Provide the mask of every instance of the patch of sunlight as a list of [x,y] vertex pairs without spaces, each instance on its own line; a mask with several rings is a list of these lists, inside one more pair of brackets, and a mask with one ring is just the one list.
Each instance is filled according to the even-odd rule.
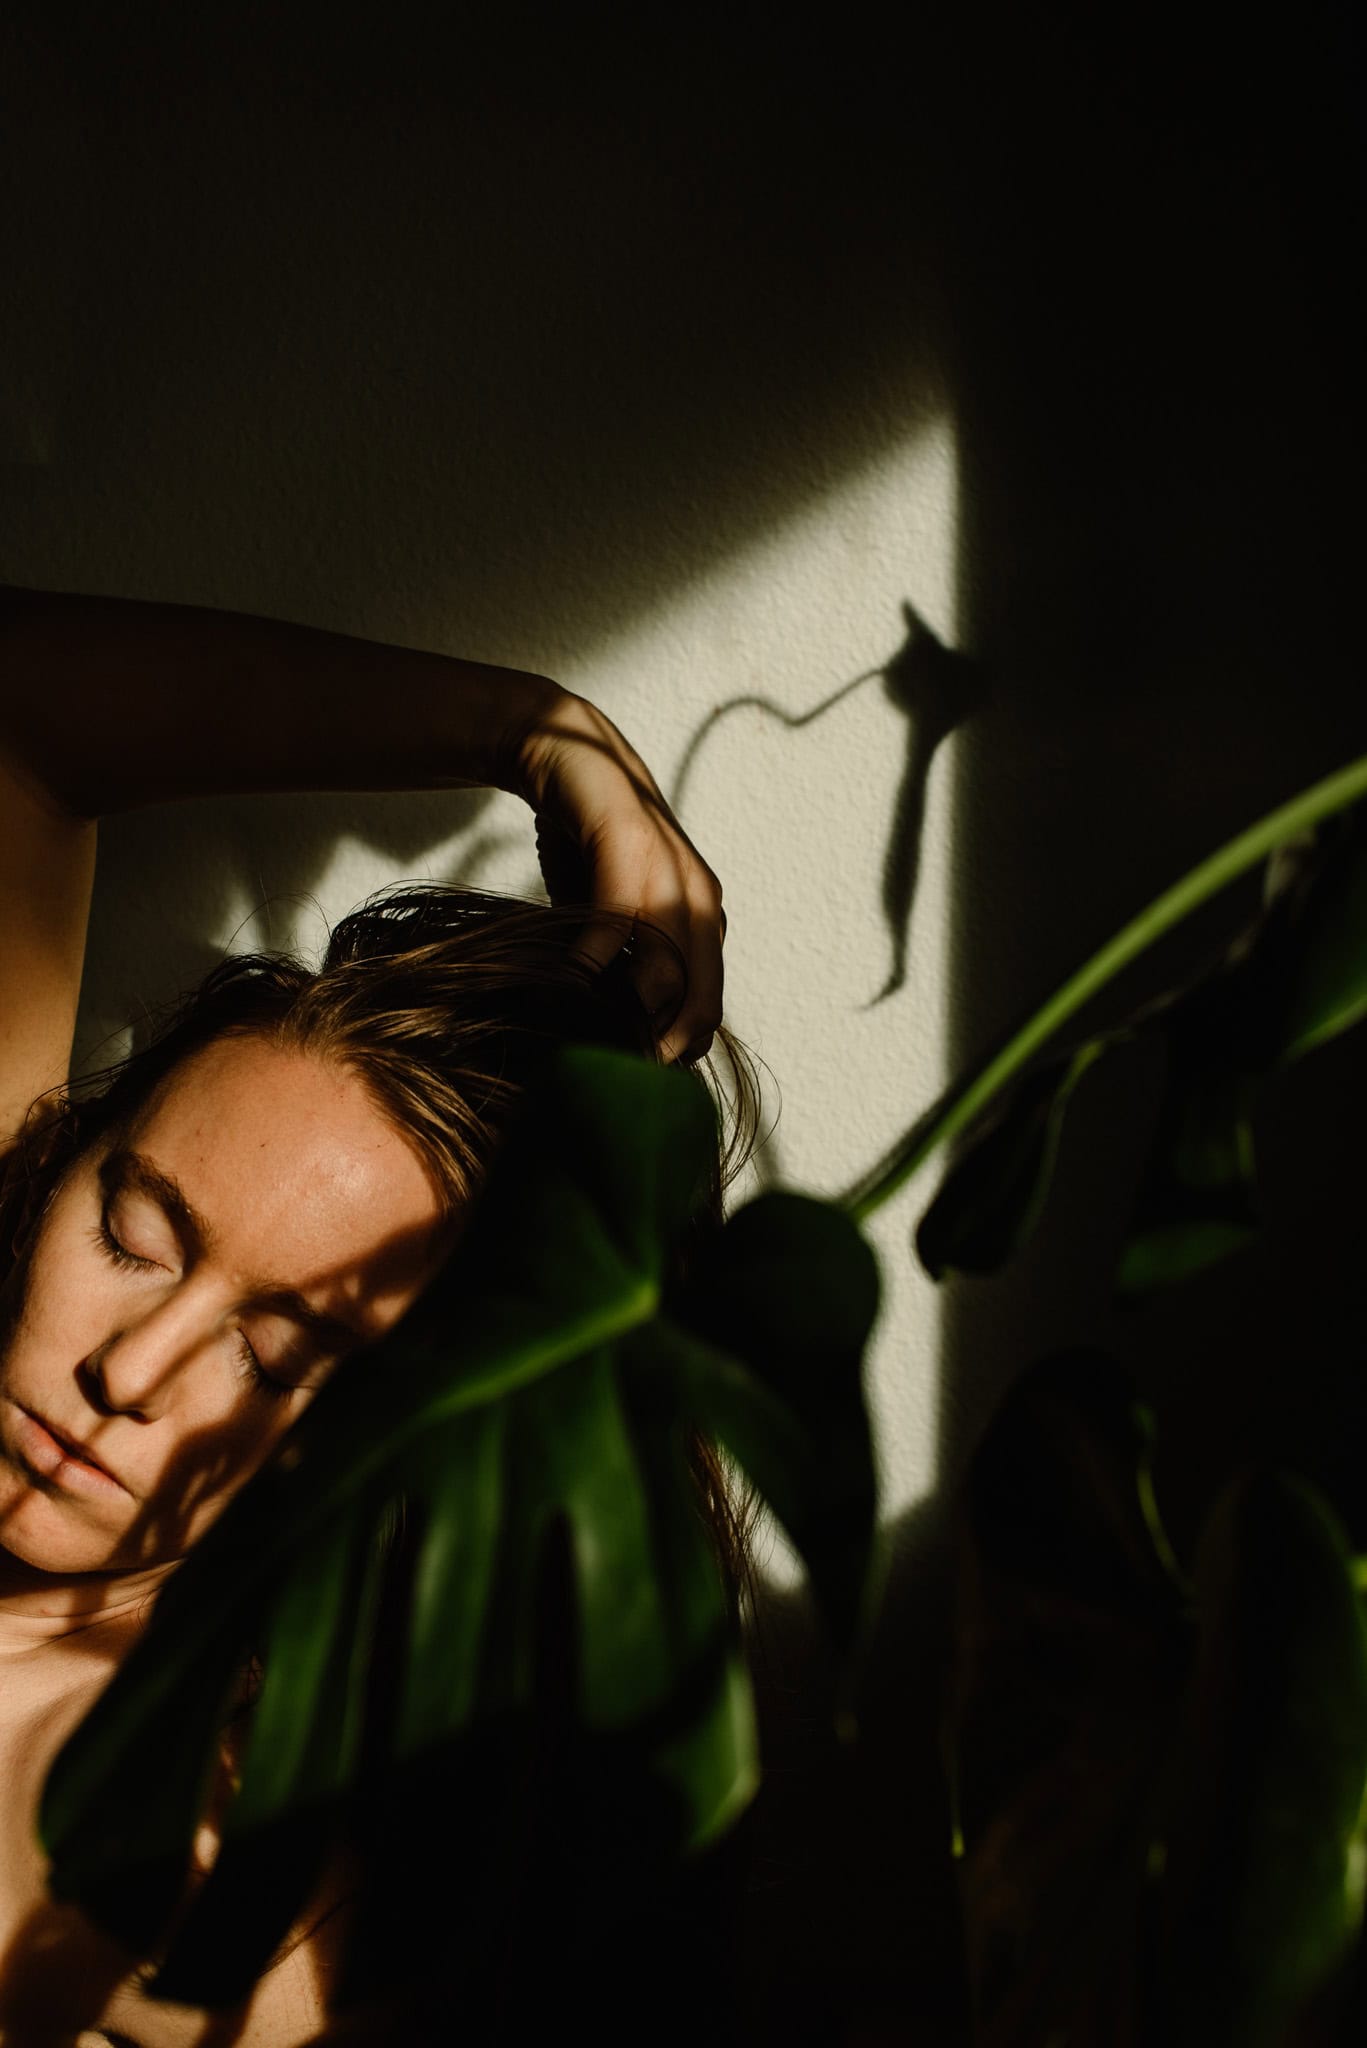
[[[946,646],[954,647],[958,465],[952,420],[940,414],[889,446],[878,462],[842,481],[595,654],[592,671],[563,678],[601,703],[642,746],[667,796],[678,801],[683,824],[722,879],[728,914],[726,1019],[772,1069],[765,1123],[783,1099],[780,1127],[734,1201],[771,1179],[826,1196],[839,1193],[936,1094],[946,1081],[953,736],[925,754],[934,723],[907,717],[877,674],[906,642],[905,603]],[[869,1391],[877,1432],[884,1526],[891,1526],[934,1485],[940,1308],[935,1287],[915,1264],[909,1238],[923,1179],[869,1224],[882,1269],[884,1297],[870,1362]],[[892,829],[910,774],[919,861],[902,984],[883,996],[894,954],[885,901]],[[764,1578],[776,1591],[793,1587],[802,1576],[784,1540],[772,1529],[759,1545]],[[853,685],[811,721],[795,726],[753,701],[763,698],[798,719]]]
[[211,943],[235,954],[258,949],[295,952],[313,964],[323,957],[331,928],[373,892],[397,881],[457,882],[520,896],[542,894],[529,813],[516,798],[500,794],[491,799],[476,822],[427,847],[419,858],[397,870],[393,859],[359,836],[344,833],[333,845],[323,868],[305,894],[282,890],[250,896],[238,882],[217,926],[208,936]]
[[[726,1019],[767,1065],[765,1125],[782,1102],[782,1122],[732,1201],[773,1180],[830,1197],[850,1183],[945,1085],[953,736],[931,747],[936,722],[894,702],[879,673],[907,642],[907,604],[945,646],[953,648],[958,474],[952,420],[935,413],[893,438],[877,461],[840,480],[687,588],[673,587],[651,616],[633,611],[619,638],[597,644],[559,679],[604,707],[639,748],[701,851],[723,880],[728,916]],[[890,1529],[935,1483],[940,1303],[911,1253],[911,1228],[927,1186],[922,1179],[870,1222],[885,1289],[868,1374],[881,1471],[883,1524]],[[330,925],[394,875],[391,860],[361,837],[342,837],[304,899],[233,900],[213,938],[223,947],[285,946],[316,958]],[[525,894],[540,893],[530,817],[516,798],[498,795],[461,831],[428,847],[404,872]],[[895,954],[886,896],[899,803],[919,855],[901,982],[885,994]],[[759,1546],[764,1577],[777,1590],[801,1579],[786,1545],[775,1531]]]

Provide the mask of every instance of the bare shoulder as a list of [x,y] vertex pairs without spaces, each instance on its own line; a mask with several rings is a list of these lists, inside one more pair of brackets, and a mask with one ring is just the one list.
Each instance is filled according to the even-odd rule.
[[0,722],[0,1150],[13,1141],[33,1100],[67,1079],[79,993],[96,852],[96,822],[67,812],[29,772]]
[[355,2032],[357,2019],[330,2018],[344,1961],[353,1893],[350,1871],[340,1864],[331,1868],[262,1974],[247,2004],[221,2015],[148,1996],[156,1968],[148,1964],[128,1972],[114,1985],[100,2009],[90,2039],[105,2045],[110,2038],[145,2048],[198,2048],[220,2040],[237,2048],[302,2048],[313,2042],[372,2038]]

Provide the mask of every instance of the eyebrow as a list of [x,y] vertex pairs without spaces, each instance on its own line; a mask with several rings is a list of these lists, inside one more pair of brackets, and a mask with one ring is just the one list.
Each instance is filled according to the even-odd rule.
[[[99,1178],[107,1199],[130,1187],[154,1202],[164,1213],[185,1250],[198,1257],[215,1250],[218,1240],[212,1225],[189,1201],[179,1183],[144,1154],[125,1146],[113,1150],[99,1165]],[[255,1295],[256,1305],[301,1324],[327,1347],[366,1342],[365,1334],[348,1321],[315,1308],[297,1289],[268,1283]]]

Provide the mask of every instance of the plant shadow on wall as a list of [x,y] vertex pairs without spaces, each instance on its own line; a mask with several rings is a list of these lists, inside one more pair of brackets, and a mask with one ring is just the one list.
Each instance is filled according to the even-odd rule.
[[887,698],[906,719],[905,756],[895,801],[888,820],[880,906],[891,956],[888,977],[868,1008],[900,990],[906,982],[909,939],[919,877],[927,785],[935,755],[943,742],[980,709],[987,692],[982,666],[945,644],[908,601],[903,601],[904,640],[885,664],[854,677],[807,711],[793,713],[766,696],[750,694],[729,698],[709,712],[690,739],[670,795],[671,807],[681,816],[697,758],[719,727],[738,710],[759,710],[792,731],[810,727],[826,717],[864,685],[881,677]]
[[[131,1047],[138,1050],[155,1029],[155,1020],[136,999],[135,992],[157,987],[170,993],[197,986],[222,960],[225,948],[205,936],[228,932],[250,904],[265,927],[258,942],[266,949],[292,949],[293,933],[271,930],[274,904],[314,901],[345,841],[360,842],[368,864],[391,874],[429,872],[429,851],[467,833],[449,870],[434,879],[478,885],[483,861],[502,852],[508,836],[478,827],[492,795],[483,789],[417,794],[319,793],[198,799],[193,807],[161,805],[117,815],[101,825],[101,852],[82,993],[81,1056],[109,1058],[107,1046],[90,1043],[90,1020],[138,1016]],[[127,906],[150,902],[153,914],[144,917],[131,954]]]
[[[147,1634],[53,1765],[40,1814],[56,1893],[157,1969],[156,1993],[231,2014],[242,2002],[340,1833],[366,1869],[337,2003],[345,2012],[390,1998],[411,2038],[438,2027],[459,1980],[463,2014],[511,2037],[548,2013],[634,2029],[662,1983],[716,1985],[672,1908],[676,1874],[730,1840],[760,1781],[750,1677],[685,1465],[689,1429],[720,1441],[793,1539],[835,1650],[840,1725],[874,1703],[859,1676],[876,1613],[873,1455],[859,1381],[878,1291],[876,1260],[857,1227],[947,1144],[959,1148],[915,1239],[931,1274],[992,1271],[1022,1247],[1040,1219],[1065,1122],[1086,1076],[1142,1038],[1162,1049],[1166,1076],[1116,1275],[1132,1306],[1198,1278],[1256,1240],[1259,1101],[1340,1048],[1367,1013],[1367,761],[1356,762],[1258,823],[1168,889],[937,1102],[839,1204],[770,1190],[697,1235],[714,1114],[690,1077],[601,1051],[562,1054],[501,1158],[463,1247],[402,1326],[344,1367],[166,1586]],[[1030,1365],[988,1429],[959,1502],[953,1668],[942,1704],[967,2002],[988,2048],[1348,2048],[1367,2020],[1363,1936],[1367,1698],[1361,1406],[1345,1410],[1328,1375],[1320,1431],[1356,1439],[1311,1476],[1265,1456],[1226,1476],[1177,1541],[1165,1510],[1164,1429],[1115,1359],[1077,1350]],[[1077,1027],[1092,998],[1217,893],[1266,864],[1262,910],[1193,980],[1084,1036]],[[244,1644],[260,1645],[264,1673],[220,1856],[189,1898],[185,1873],[224,1692]],[[833,1987],[824,2041],[869,2041],[867,1989],[851,1973]],[[433,1839],[460,1843],[438,1883],[417,1881]],[[881,2012],[889,2042],[920,2016]]]

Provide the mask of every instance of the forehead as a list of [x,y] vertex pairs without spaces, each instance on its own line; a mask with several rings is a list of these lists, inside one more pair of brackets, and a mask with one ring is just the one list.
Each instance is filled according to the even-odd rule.
[[315,1285],[328,1274],[349,1275],[348,1289],[419,1285],[439,1247],[442,1209],[435,1186],[418,1153],[384,1115],[359,1077],[338,1064],[257,1038],[221,1039],[190,1056],[164,1079],[123,1140],[172,1180],[211,1229],[215,1259],[240,1276],[270,1277],[291,1286]]

